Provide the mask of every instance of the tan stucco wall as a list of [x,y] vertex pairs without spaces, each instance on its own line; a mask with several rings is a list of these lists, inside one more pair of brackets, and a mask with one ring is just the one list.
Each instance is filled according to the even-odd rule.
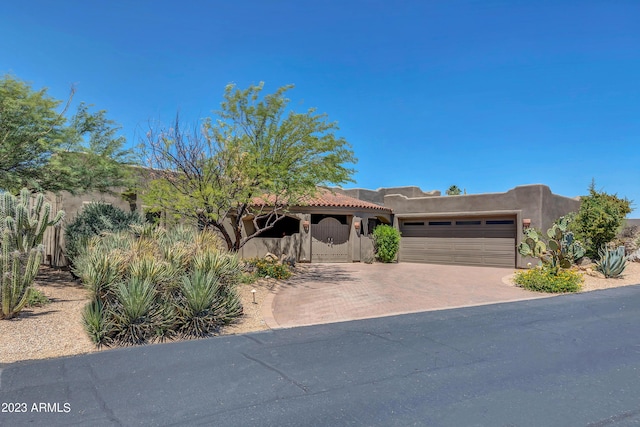
[[49,228],[45,233],[43,241],[45,248],[45,262],[49,263],[54,266],[66,266],[67,262],[64,256],[64,250],[65,244],[64,233],[65,225],[71,222],[82,209],[86,203],[97,202],[107,203],[113,205],[122,209],[126,212],[130,212],[133,208],[141,211],[140,201],[132,205],[121,196],[125,189],[121,188],[114,190],[113,194],[93,192],[75,195],[67,192],[63,192],[58,194],[51,193],[47,193],[46,198],[51,205],[54,213],[61,210],[65,212],[65,217],[60,228]]
[[415,186],[405,186],[401,187],[390,187],[380,188],[376,190],[371,190],[358,188],[354,189],[344,189],[336,187],[331,189],[345,195],[380,205],[384,205],[384,197],[388,195],[396,194],[405,196],[410,198],[421,197],[433,197],[441,195],[440,191],[436,190],[426,192]]

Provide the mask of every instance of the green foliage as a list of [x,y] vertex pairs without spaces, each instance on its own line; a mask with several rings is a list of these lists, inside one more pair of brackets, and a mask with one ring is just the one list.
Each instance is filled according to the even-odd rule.
[[28,300],[26,306],[29,307],[41,307],[51,303],[51,302],[47,296],[39,290],[32,287],[29,294]]
[[581,274],[572,270],[560,270],[558,271],[547,266],[543,266],[516,273],[514,280],[517,285],[529,290],[543,292],[555,293],[570,292],[575,292],[579,290],[584,279]]
[[[349,182],[354,171],[344,165],[356,162],[347,140],[336,136],[337,124],[311,109],[303,113],[296,113],[288,110],[289,100],[285,95],[293,86],[282,87],[272,94],[262,95],[263,84],[242,90],[232,85],[226,87],[222,104],[215,117],[206,119],[195,131],[185,131],[177,120],[172,127],[149,133],[146,147],[148,163],[154,170],[143,196],[144,204],[179,217],[203,228],[215,228],[220,232],[229,250],[236,251],[252,238],[281,218],[290,206],[302,204],[311,195],[315,193],[318,185],[339,184]],[[242,236],[242,218],[249,214],[267,219],[252,236]],[[222,222],[228,217],[231,221],[231,229],[225,228]]]
[[103,345],[109,345],[111,341],[109,335],[113,325],[109,322],[108,317],[105,312],[104,306],[99,298],[96,298],[86,305],[83,311],[82,317],[84,328],[92,342],[99,347]]
[[575,216],[575,220],[572,226],[577,238],[585,243],[586,252],[589,257],[593,259],[597,259],[599,249],[613,240],[621,229],[624,223],[624,220],[631,211],[631,201],[625,198],[621,199],[614,194],[612,195],[602,191],[596,191],[595,187],[595,183],[592,182],[589,191],[589,195],[581,197],[581,203],[579,211]]
[[29,302],[31,298],[37,298],[32,292],[32,286],[43,258],[43,252],[42,241],[45,230],[50,226],[59,224],[65,212],[59,212],[50,220],[51,210],[51,205],[44,202],[44,195],[40,194],[32,196],[28,190],[23,189],[19,198],[6,192],[0,196],[0,236],[1,240],[0,265],[0,319],[8,319],[16,316]]
[[16,193],[22,187],[39,190],[80,192],[95,189],[106,192],[113,186],[129,185],[130,181],[129,173],[120,164],[132,161],[131,152],[122,149],[125,142],[124,138],[115,136],[120,128],[106,118],[105,111],[90,113],[87,104],[81,103],[76,114],[70,120],[65,117],[67,107],[58,112],[61,102],[50,97],[45,88],[35,92],[28,84],[8,75],[0,78],[0,188]]
[[373,232],[373,238],[375,254],[378,260],[385,263],[389,263],[394,261],[399,250],[400,238],[400,232],[391,226],[383,224],[376,227]]
[[448,195],[460,195],[462,194],[462,190],[457,186],[456,185],[452,185],[447,189],[445,193]]
[[628,259],[625,255],[625,246],[620,246],[615,249],[611,249],[604,247],[599,250],[599,259],[596,263],[596,269],[602,273],[607,278],[616,278],[620,277],[626,268]]
[[285,264],[279,263],[276,261],[263,258],[254,258],[246,262],[254,268],[254,274],[258,277],[267,277],[282,280],[288,279],[292,275],[290,268]]
[[220,325],[217,318],[224,312],[224,308],[218,298],[219,292],[219,284],[218,277],[211,271],[196,269],[188,275],[182,276],[181,289],[183,297],[178,304],[178,326],[181,333],[185,336],[201,337],[209,335],[217,330]]
[[133,345],[162,340],[176,336],[196,337],[214,334],[220,327],[237,319],[242,313],[242,306],[235,289],[241,274],[238,256],[219,250],[220,243],[213,232],[182,228],[175,231],[158,228],[150,229],[145,226],[135,226],[125,230],[93,237],[79,253],[74,266],[76,273],[93,295],[92,302],[85,310],[83,318],[85,329],[96,345]]
[[131,225],[140,225],[144,222],[140,215],[134,212],[128,213],[117,207],[109,204],[96,202],[86,205],[65,228],[65,255],[69,261],[73,264],[79,253],[92,237],[98,236],[104,233],[112,233],[128,229]]
[[521,255],[535,257],[540,259],[542,263],[548,264],[551,272],[569,268],[579,259],[584,256],[585,251],[580,242],[575,239],[573,233],[569,229],[571,222],[571,218],[566,216],[558,219],[547,231],[546,235],[548,242],[544,244],[542,233],[532,228],[525,229],[524,233],[526,237],[518,246],[518,250]]

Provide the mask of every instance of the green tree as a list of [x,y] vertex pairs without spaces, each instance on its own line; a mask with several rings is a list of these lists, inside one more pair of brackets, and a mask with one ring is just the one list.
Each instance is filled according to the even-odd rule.
[[462,190],[457,186],[456,185],[452,185],[446,190],[446,194],[449,195],[460,195],[462,194]]
[[[273,93],[262,96],[263,83],[241,90],[230,84],[226,87],[220,111],[191,130],[183,131],[177,117],[173,127],[150,131],[147,135],[145,154],[152,172],[143,194],[144,202],[156,209],[183,218],[189,218],[202,227],[209,227],[219,230],[230,250],[237,251],[250,239],[271,228],[287,211],[290,206],[304,204],[306,198],[314,194],[318,185],[339,184],[351,181],[353,170],[345,165],[356,161],[347,140],[336,136],[337,123],[327,121],[327,116],[310,109],[303,113],[297,113],[288,109],[289,100],[284,94],[294,86],[283,86]],[[242,220],[252,220],[256,233],[242,237]]]
[[597,191],[595,188],[595,182],[592,182],[589,188],[589,195],[582,196],[580,208],[572,224],[572,228],[575,232],[577,238],[585,244],[585,248],[588,256],[594,259],[598,258],[598,250],[605,245],[614,239],[622,227],[626,217],[631,211],[631,201],[625,198],[621,199],[615,194],[608,194],[603,191]]
[[47,89],[33,90],[30,85],[11,76],[0,77],[0,188],[16,194],[23,186],[32,190],[58,192],[64,190],[74,193],[92,190],[108,191],[112,186],[129,185],[129,173],[121,164],[133,162],[132,151],[123,149],[125,138],[117,135],[119,128],[113,121],[106,119],[106,111],[90,112],[87,104],[81,103],[75,115],[68,119],[66,115],[73,92],[65,106],[60,109],[62,102],[47,95]]

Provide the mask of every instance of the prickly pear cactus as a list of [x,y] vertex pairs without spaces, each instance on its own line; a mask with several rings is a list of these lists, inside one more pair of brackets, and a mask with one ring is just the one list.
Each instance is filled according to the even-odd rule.
[[529,256],[537,258],[543,257],[547,249],[545,243],[541,240],[541,236],[536,229],[529,228],[524,231],[525,239],[519,244],[518,249],[519,253],[524,256]]
[[544,263],[548,263],[555,271],[559,268],[567,269],[579,259],[584,256],[585,251],[581,244],[575,239],[573,233],[568,230],[570,223],[570,219],[566,217],[560,217],[546,233],[547,245],[543,241],[543,234],[534,229],[530,228],[523,231],[526,237],[518,246],[519,253],[524,256],[530,256],[538,258]]

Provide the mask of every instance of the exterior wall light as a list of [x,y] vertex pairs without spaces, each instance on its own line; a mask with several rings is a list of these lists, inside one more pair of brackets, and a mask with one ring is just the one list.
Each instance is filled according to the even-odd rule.
[[523,228],[526,229],[530,228],[531,224],[531,219],[523,219],[522,224],[523,222]]
[[359,233],[361,226],[360,222],[356,222],[354,225],[355,230],[358,234]]
[[308,233],[310,224],[308,220],[304,220],[302,224],[303,226],[304,231]]

